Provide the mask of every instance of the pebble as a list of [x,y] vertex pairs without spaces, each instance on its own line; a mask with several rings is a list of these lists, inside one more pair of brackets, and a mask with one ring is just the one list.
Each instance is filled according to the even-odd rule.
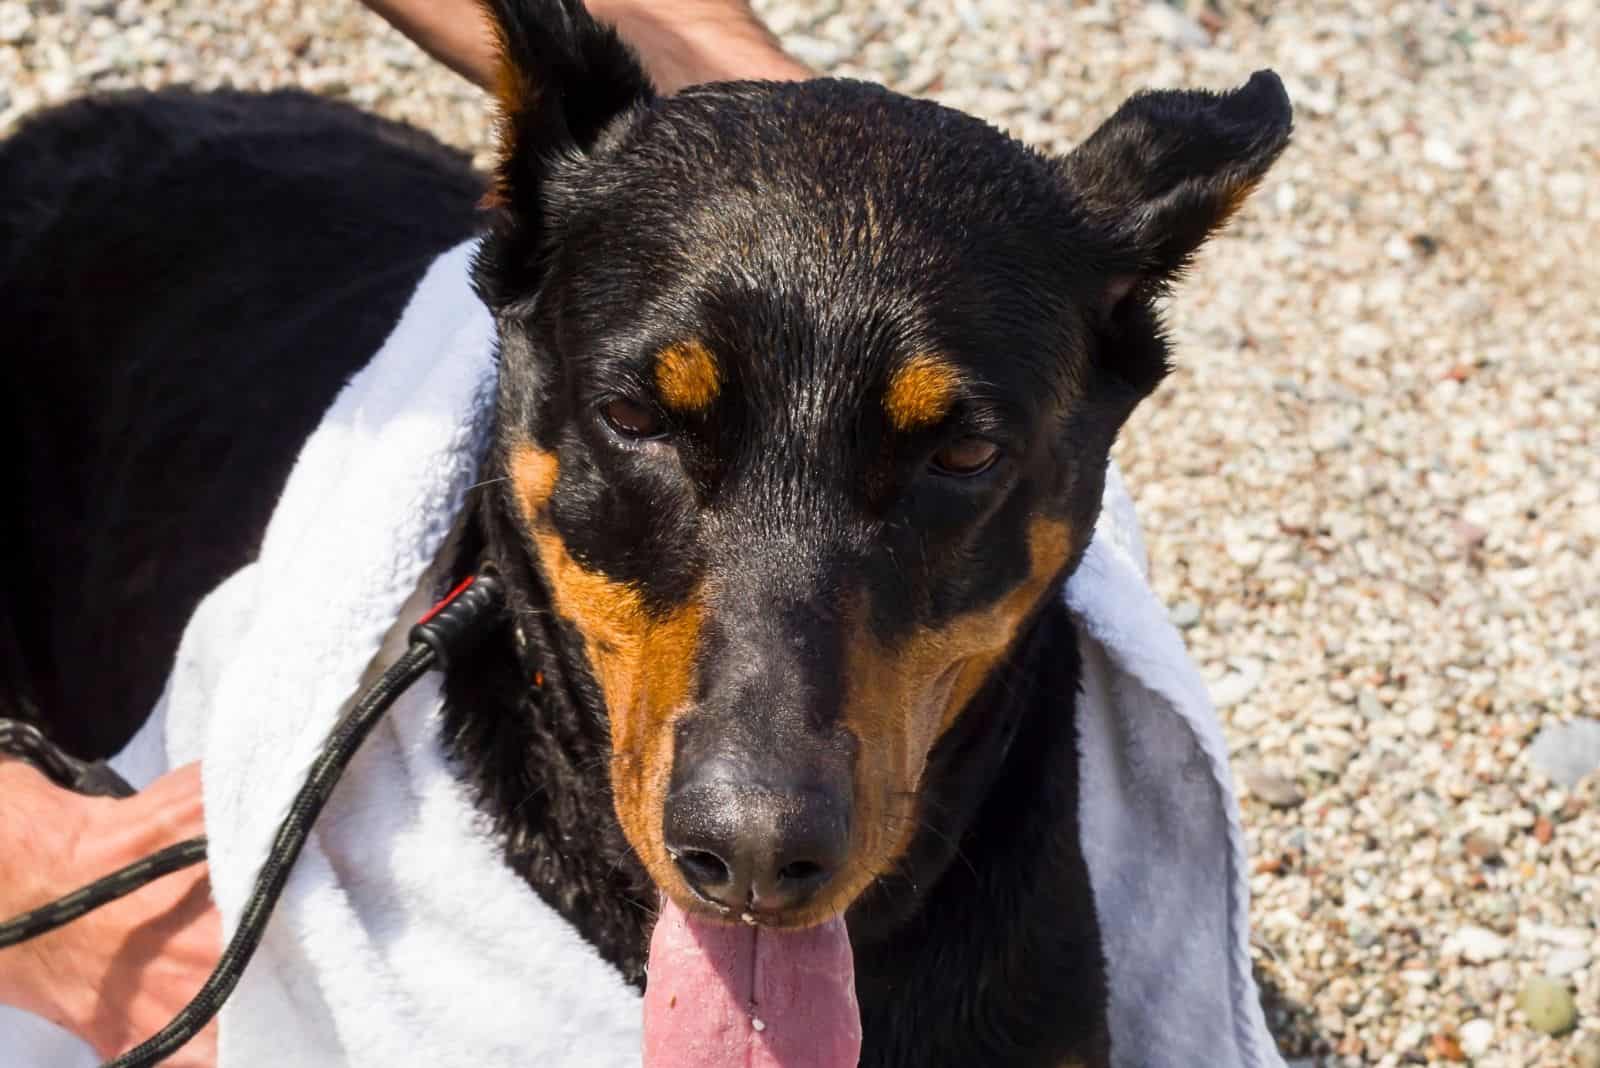
[[1263,662],[1254,658],[1237,658],[1232,663],[1233,670],[1210,686],[1213,702],[1217,708],[1225,708],[1236,704],[1255,691],[1263,679],[1265,670]]
[[1546,974],[1552,977],[1561,978],[1571,975],[1588,967],[1591,961],[1591,955],[1588,949],[1577,947],[1557,947],[1550,950],[1545,959],[1544,969]]
[[1210,44],[1210,39],[1204,29],[1178,9],[1163,0],[1154,0],[1145,6],[1144,15],[1146,22],[1157,36],[1166,42],[1182,47],[1204,47]]
[[1466,162],[1459,151],[1447,141],[1439,138],[1429,138],[1423,143],[1422,154],[1424,160],[1438,167],[1449,170],[1461,170]]
[[1536,976],[1526,981],[1518,996],[1518,1004],[1533,1029],[1547,1035],[1560,1035],[1572,1030],[1576,1023],[1577,1013],[1576,1005],[1571,989],[1563,982],[1546,976]]
[[1172,623],[1180,629],[1187,629],[1197,624],[1201,618],[1201,609],[1199,604],[1193,601],[1186,600],[1178,602],[1171,607],[1169,614]]
[[1502,852],[1502,841],[1480,830],[1473,830],[1463,837],[1462,846],[1466,854],[1477,859],[1492,863],[1500,860]]
[[28,5],[17,0],[4,0],[0,5],[0,43],[13,44],[22,42],[31,32],[34,20]]
[[1260,800],[1273,808],[1282,809],[1294,808],[1304,803],[1306,797],[1293,778],[1276,769],[1244,764],[1238,771],[1251,796]]
[[1445,954],[1455,954],[1472,963],[1478,964],[1501,959],[1509,952],[1510,944],[1508,940],[1490,930],[1475,926],[1467,926],[1458,930],[1444,943]]
[[1461,1025],[1458,1035],[1461,1051],[1470,1059],[1477,1060],[1489,1052],[1494,1039],[1495,1030],[1492,1021],[1482,1018],[1474,1018]]
[[1529,759],[1536,770],[1562,787],[1571,789],[1600,767],[1600,720],[1581,718],[1569,723],[1549,725],[1541,729],[1529,749]]
[[1572,1061],[1574,1068],[1600,1068],[1600,1036],[1591,1035],[1583,1038],[1575,1045]]
[[1407,713],[1405,722],[1408,730],[1412,735],[1421,738],[1431,738],[1438,728],[1438,714],[1430,705],[1420,705]]

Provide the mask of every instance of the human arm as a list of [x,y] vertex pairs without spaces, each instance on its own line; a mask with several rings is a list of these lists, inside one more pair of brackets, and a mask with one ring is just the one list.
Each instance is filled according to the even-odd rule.
[[[170,1020],[199,988],[220,953],[220,923],[210,897],[204,865],[171,874],[37,939],[0,951],[0,1002],[48,1018],[89,1043],[101,1057],[112,1057],[144,1040]],[[162,778],[134,797],[122,800],[82,796],[58,787],[22,761],[0,759],[0,918],[8,918],[56,898],[170,844],[203,833],[199,765],[191,764]],[[209,1068],[216,1061],[216,1029],[214,1023],[166,1064],[178,1068]]]
[[[587,6],[595,17],[616,27],[620,36],[633,47],[658,90],[669,93],[699,82],[734,79],[795,80],[813,76],[807,68],[786,54],[744,0],[590,0]],[[363,0],[370,7],[436,59],[483,88],[492,88],[496,64],[494,39],[477,0]]]

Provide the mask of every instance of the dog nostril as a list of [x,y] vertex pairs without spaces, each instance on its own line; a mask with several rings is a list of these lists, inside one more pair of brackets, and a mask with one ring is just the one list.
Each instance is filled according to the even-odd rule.
[[789,862],[778,871],[779,882],[790,883],[802,883],[812,881],[823,875],[823,869],[821,865],[812,861],[804,860]]
[[704,850],[685,850],[676,856],[676,863],[690,882],[698,888],[703,890],[723,885],[730,881],[732,874],[727,864],[715,854]]

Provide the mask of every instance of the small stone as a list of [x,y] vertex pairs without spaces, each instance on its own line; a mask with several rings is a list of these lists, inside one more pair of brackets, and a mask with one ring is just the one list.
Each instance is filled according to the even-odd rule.
[[1469,856],[1490,863],[1501,860],[1502,844],[1492,836],[1481,830],[1474,830],[1467,833],[1462,840],[1463,851]]
[[1494,1025],[1489,1019],[1475,1018],[1462,1025],[1459,1031],[1458,1037],[1461,1050],[1466,1057],[1476,1060],[1489,1051],[1494,1038]]
[[1465,161],[1460,152],[1448,142],[1439,138],[1429,138],[1423,143],[1422,152],[1424,160],[1443,169],[1452,170],[1461,170],[1465,165]]
[[1145,17],[1147,24],[1157,37],[1180,48],[1205,47],[1210,43],[1210,37],[1202,27],[1179,10],[1160,0],[1155,0],[1145,7]]
[[1229,559],[1243,569],[1250,570],[1259,565],[1264,555],[1265,548],[1260,542],[1241,537],[1225,541],[1224,550]]
[[0,43],[15,44],[21,42],[30,34],[33,24],[33,17],[27,5],[16,0],[8,0],[0,5]]
[[1360,986],[1351,978],[1342,976],[1332,981],[1326,988],[1326,992],[1345,1015],[1352,1016],[1359,1012],[1364,999]]
[[1545,973],[1556,978],[1564,978],[1587,967],[1592,959],[1589,950],[1579,947],[1557,947],[1548,953],[1545,964]]
[[1255,690],[1264,678],[1264,664],[1256,658],[1241,657],[1233,660],[1230,666],[1234,669],[1210,687],[1214,705],[1219,709],[1235,705]]
[[1580,1041],[1574,1049],[1573,1063],[1576,1068],[1600,1068],[1600,1036],[1589,1036]]
[[1475,926],[1467,926],[1458,930],[1445,942],[1444,949],[1447,954],[1454,953],[1472,963],[1484,963],[1503,958],[1509,951],[1509,941],[1490,930]]
[[1376,691],[1370,688],[1364,688],[1359,693],[1357,699],[1358,710],[1365,719],[1372,720],[1388,717],[1388,709],[1377,696]]
[[1427,1033],[1425,1026],[1421,1022],[1413,1020],[1404,1024],[1396,1034],[1394,1042],[1395,1048],[1400,1051],[1409,1051],[1420,1045]]
[[1519,923],[1518,930],[1519,936],[1531,939],[1542,944],[1573,948],[1584,948],[1590,944],[1592,932],[1589,928],[1570,926],[1561,926],[1530,922]]
[[1376,928],[1360,923],[1352,923],[1348,930],[1348,938],[1353,945],[1360,949],[1369,949],[1381,942],[1382,938],[1381,934]]
[[1431,737],[1437,728],[1438,724],[1437,712],[1429,705],[1421,705],[1409,712],[1406,717],[1406,725],[1409,732],[1414,736],[1421,738]]
[[1240,776],[1251,795],[1273,808],[1286,809],[1294,808],[1304,803],[1306,797],[1293,778],[1275,769],[1253,765],[1241,768]]
[[834,41],[813,36],[796,34],[786,37],[783,42],[786,50],[806,64],[820,71],[825,71],[839,62],[847,55],[846,49]]
[[1195,601],[1178,601],[1170,610],[1169,616],[1173,624],[1180,629],[1189,629],[1198,623],[1201,617],[1201,608]]
[[1572,1030],[1576,1023],[1576,1006],[1572,993],[1565,983],[1547,976],[1535,976],[1523,985],[1518,997],[1518,1005],[1526,1016],[1531,1027],[1544,1034],[1558,1036]]
[[1451,1062],[1462,1062],[1467,1059],[1457,1038],[1447,1032],[1438,1032],[1433,1035],[1430,1045],[1434,1056],[1440,1059]]
[[1541,729],[1529,749],[1529,759],[1536,770],[1562,787],[1571,789],[1600,766],[1600,721],[1588,718],[1578,718],[1569,723],[1549,725]]

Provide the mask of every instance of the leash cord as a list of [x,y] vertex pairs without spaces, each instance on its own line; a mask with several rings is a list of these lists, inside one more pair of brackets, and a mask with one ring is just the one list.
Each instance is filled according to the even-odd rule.
[[0,950],[24,942],[62,926],[102,906],[136,891],[160,877],[204,861],[206,853],[206,837],[198,836],[165,847],[46,905],[31,910],[0,924]]
[[[504,590],[496,574],[486,569],[459,585],[410,629],[408,651],[359,695],[328,736],[280,826],[240,916],[238,926],[209,977],[188,1004],[155,1035],[106,1064],[103,1068],[148,1068],[166,1059],[195,1037],[220,1010],[258,946],[272,912],[316,820],[350,760],[393,702],[430,668],[446,669],[450,658],[474,645],[499,618]],[[0,925],[0,932],[29,931],[16,939],[0,942],[0,948],[43,933],[169,873],[203,860],[206,839],[194,838],[162,850],[61,899]]]

